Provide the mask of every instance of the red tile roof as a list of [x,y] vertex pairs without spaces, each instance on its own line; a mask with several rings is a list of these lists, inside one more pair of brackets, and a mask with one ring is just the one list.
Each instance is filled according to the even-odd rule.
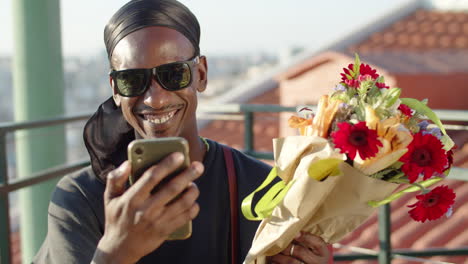
[[468,12],[458,12],[448,11],[428,10],[420,9],[403,19],[395,23],[382,31],[371,34],[369,38],[356,45],[349,47],[349,51],[355,51],[362,53],[372,51],[396,50],[415,51],[445,50],[468,49]]
[[389,26],[385,29],[381,31],[373,33],[366,39],[358,43],[347,48],[347,54],[351,55],[357,52],[369,63],[382,67],[392,72],[416,73],[421,72],[446,73],[468,72],[468,12],[461,12],[428,10],[420,9],[401,20]]

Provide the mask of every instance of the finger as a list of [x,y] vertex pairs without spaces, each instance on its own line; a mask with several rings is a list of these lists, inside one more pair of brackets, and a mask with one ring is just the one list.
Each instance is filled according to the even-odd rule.
[[162,208],[165,207],[164,211],[164,217],[170,219],[174,218],[184,212],[190,209],[194,204],[200,193],[198,188],[195,183],[191,183],[190,185],[180,198],[178,198],[166,206],[158,199],[158,197],[153,196],[147,201],[145,206],[148,213],[152,219],[159,218],[163,211]]
[[309,264],[320,263],[322,262],[322,256],[319,256],[312,251],[311,249],[300,244],[294,244],[294,250],[290,253],[292,253],[291,257],[293,257],[302,261]]
[[290,256],[292,251],[291,251],[293,243],[292,245],[292,243],[290,244],[282,251],[281,250],[281,254],[288,256]]
[[163,180],[167,176],[172,172],[178,168],[182,163],[184,158],[183,154],[179,152],[174,152],[176,153],[172,153],[163,159],[157,164],[145,171],[142,175],[128,191],[126,195],[133,197],[138,197],[143,200],[150,196],[151,190]]
[[315,255],[308,249],[304,247],[299,244],[293,243],[292,243],[286,247],[281,253],[283,255],[292,257],[300,260],[304,262],[305,263],[315,263],[314,261]]
[[315,255],[322,256],[327,256],[328,252],[328,250],[327,243],[323,241],[323,239],[318,236],[313,235],[309,233],[302,233],[301,236],[300,236],[296,239],[295,240],[304,246],[311,249]]
[[280,264],[272,260],[272,256],[267,256],[266,259],[266,263],[269,264]]
[[112,199],[123,194],[125,191],[125,184],[130,174],[130,165],[128,161],[123,162],[118,168],[109,172],[107,176],[106,183],[106,188],[104,194],[104,199],[106,204]]
[[304,262],[293,257],[284,255],[283,254],[280,254],[270,257],[269,261],[271,261],[268,263],[276,263],[299,264],[303,264]]
[[167,236],[172,233],[176,230],[195,218],[198,214],[200,209],[198,204],[196,202],[192,207],[185,211],[180,214],[174,218],[171,219],[167,218],[162,218],[158,220],[160,221],[155,221],[154,220],[153,225],[156,230],[161,228],[161,226],[168,226],[165,230],[165,235]]
[[190,221],[195,218],[198,214],[200,209],[198,203],[194,202],[191,206],[184,211],[182,211],[178,214],[171,217],[170,218],[171,214],[163,214],[165,215],[160,218],[162,222],[163,221],[171,223],[175,223],[177,219],[182,219],[182,225]]
[[280,264],[276,262],[272,260],[272,259],[271,255],[270,257],[266,257],[266,263],[269,264]]
[[190,167],[185,170],[180,174],[163,186],[160,190],[153,194],[154,200],[158,201],[159,205],[165,205],[174,199],[178,195],[184,191],[190,184],[193,181],[198,178],[202,174],[204,169],[202,164],[199,162],[193,162]]

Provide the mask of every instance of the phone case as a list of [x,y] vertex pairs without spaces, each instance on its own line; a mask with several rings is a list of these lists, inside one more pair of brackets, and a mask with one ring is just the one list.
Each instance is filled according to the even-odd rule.
[[[145,171],[163,159],[168,155],[174,152],[182,152],[185,158],[184,162],[174,173],[170,174],[153,189],[152,193],[156,192],[175,176],[188,167],[190,163],[188,142],[184,138],[178,137],[171,137],[167,138],[145,139],[133,140],[128,147],[128,158],[131,164],[131,174],[129,178],[130,184],[135,183]],[[189,238],[192,232],[192,224],[190,222],[177,230],[169,236],[168,240],[181,240]]]

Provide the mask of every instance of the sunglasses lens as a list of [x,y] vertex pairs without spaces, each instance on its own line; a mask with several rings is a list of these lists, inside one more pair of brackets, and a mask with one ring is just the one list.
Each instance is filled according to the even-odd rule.
[[191,79],[191,72],[190,68],[188,64],[184,62],[185,63],[173,63],[159,66],[157,70],[157,77],[162,85],[168,90],[172,91],[179,90],[185,88],[190,85]]
[[142,94],[145,90],[147,84],[148,76],[147,71],[143,70],[126,70],[124,71],[116,72],[114,78],[116,82],[117,88],[120,94],[124,96],[137,96]]

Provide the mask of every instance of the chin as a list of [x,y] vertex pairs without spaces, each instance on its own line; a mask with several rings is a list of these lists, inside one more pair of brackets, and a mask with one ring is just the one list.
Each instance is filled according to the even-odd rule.
[[171,128],[167,128],[167,129],[145,131],[145,136],[143,137],[149,139],[154,138],[173,137],[181,136],[180,135],[180,133],[178,133],[172,129]]

